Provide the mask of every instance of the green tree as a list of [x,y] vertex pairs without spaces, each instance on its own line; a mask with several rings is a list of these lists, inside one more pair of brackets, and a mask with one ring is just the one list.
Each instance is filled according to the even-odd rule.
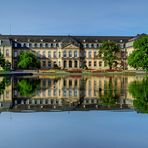
[[109,83],[105,86],[104,91],[104,95],[100,95],[100,101],[102,102],[100,102],[102,106],[107,107],[115,107],[117,104],[118,98],[119,100],[119,95],[114,92],[115,90],[113,88],[113,82],[112,78],[110,78]]
[[128,88],[130,93],[130,95],[131,93],[134,99],[133,103],[135,110],[137,110],[139,112],[144,113],[148,113],[148,77],[145,78],[141,81],[135,81],[130,83]]
[[24,69],[41,68],[40,67],[40,63],[36,56],[32,53],[34,52],[28,51],[22,51],[18,57],[18,67]]
[[104,41],[101,46],[100,49],[102,51],[103,55],[103,59],[108,65],[111,70],[113,66],[113,62],[114,64],[118,58],[117,54],[118,54],[120,49],[118,44],[112,41]]
[[132,67],[136,69],[140,69],[143,70],[148,71],[148,35],[143,35],[139,37],[135,40],[135,41],[133,45],[133,46],[135,50],[129,55],[128,60],[128,64]]
[[9,71],[11,68],[11,63],[10,62],[5,60],[3,55],[0,51],[0,65],[5,71]]
[[0,83],[0,94],[2,94],[7,86],[9,86],[11,82],[11,78],[9,77],[4,77],[2,81]]
[[39,88],[40,81],[35,79],[20,79],[22,80],[18,80],[17,84],[17,88],[19,92],[22,97],[31,97],[34,93],[36,90],[37,89]]

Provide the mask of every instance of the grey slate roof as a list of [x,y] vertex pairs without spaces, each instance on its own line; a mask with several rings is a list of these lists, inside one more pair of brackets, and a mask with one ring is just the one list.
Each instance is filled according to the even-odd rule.
[[10,39],[4,39],[0,38],[0,46],[11,46],[11,42]]
[[70,41],[74,41],[76,44],[76,42],[79,43],[85,43],[83,42],[90,43],[101,42],[105,40],[109,40],[117,42],[120,42],[122,39],[122,42],[126,42],[130,39],[134,37],[135,36],[43,36],[35,35],[37,36],[31,35],[1,35],[0,37],[7,39],[13,40],[13,41],[17,40],[17,42],[42,42],[40,41],[47,42],[65,42],[65,43]]

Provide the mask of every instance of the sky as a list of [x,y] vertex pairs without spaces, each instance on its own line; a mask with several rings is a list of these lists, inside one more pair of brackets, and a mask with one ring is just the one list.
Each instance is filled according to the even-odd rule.
[[80,35],[109,36],[113,36],[120,35],[118,36],[134,35],[144,33],[148,33],[148,18],[147,20],[148,12],[148,0],[0,0],[0,34],[35,35]]

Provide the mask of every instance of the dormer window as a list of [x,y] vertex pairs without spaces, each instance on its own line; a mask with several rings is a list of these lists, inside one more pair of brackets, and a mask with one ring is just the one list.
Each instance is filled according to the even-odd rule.
[[87,46],[86,43],[83,44],[84,48],[88,47]]
[[43,45],[43,48],[45,48],[45,43],[41,44]]
[[92,46],[91,42],[90,44],[89,42],[89,48],[93,47]]
[[34,48],[35,46],[34,45],[36,44],[32,43],[32,47]]
[[86,40],[83,40],[83,42],[86,42]]
[[14,46],[17,47],[17,43],[15,43]]
[[53,47],[56,48],[57,44],[55,43],[54,42]]
[[43,42],[43,39],[41,39],[41,42]]
[[51,47],[51,43],[48,43],[48,47],[50,48]]
[[39,48],[40,47],[40,43],[37,43],[37,47]]
[[29,43],[26,43],[26,47],[30,48],[29,47]]
[[97,44],[95,43],[93,44],[94,48],[97,48]]
[[55,42],[56,42],[56,40],[52,40]]
[[24,43],[21,43],[21,47],[24,47]]

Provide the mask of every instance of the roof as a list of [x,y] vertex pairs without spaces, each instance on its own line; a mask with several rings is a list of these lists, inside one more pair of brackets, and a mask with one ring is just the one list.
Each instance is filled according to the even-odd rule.
[[11,41],[8,39],[4,39],[0,38],[0,46],[11,46]]
[[1,38],[10,39],[14,41],[21,42],[64,42],[62,41],[67,42],[71,41],[69,40],[74,41],[75,39],[75,43],[78,42],[82,42],[80,43],[84,42],[89,43],[101,42],[105,40],[109,40],[117,42],[126,42],[130,39],[134,37],[135,36],[60,36],[62,35],[56,36],[50,36],[34,35],[0,35]]

